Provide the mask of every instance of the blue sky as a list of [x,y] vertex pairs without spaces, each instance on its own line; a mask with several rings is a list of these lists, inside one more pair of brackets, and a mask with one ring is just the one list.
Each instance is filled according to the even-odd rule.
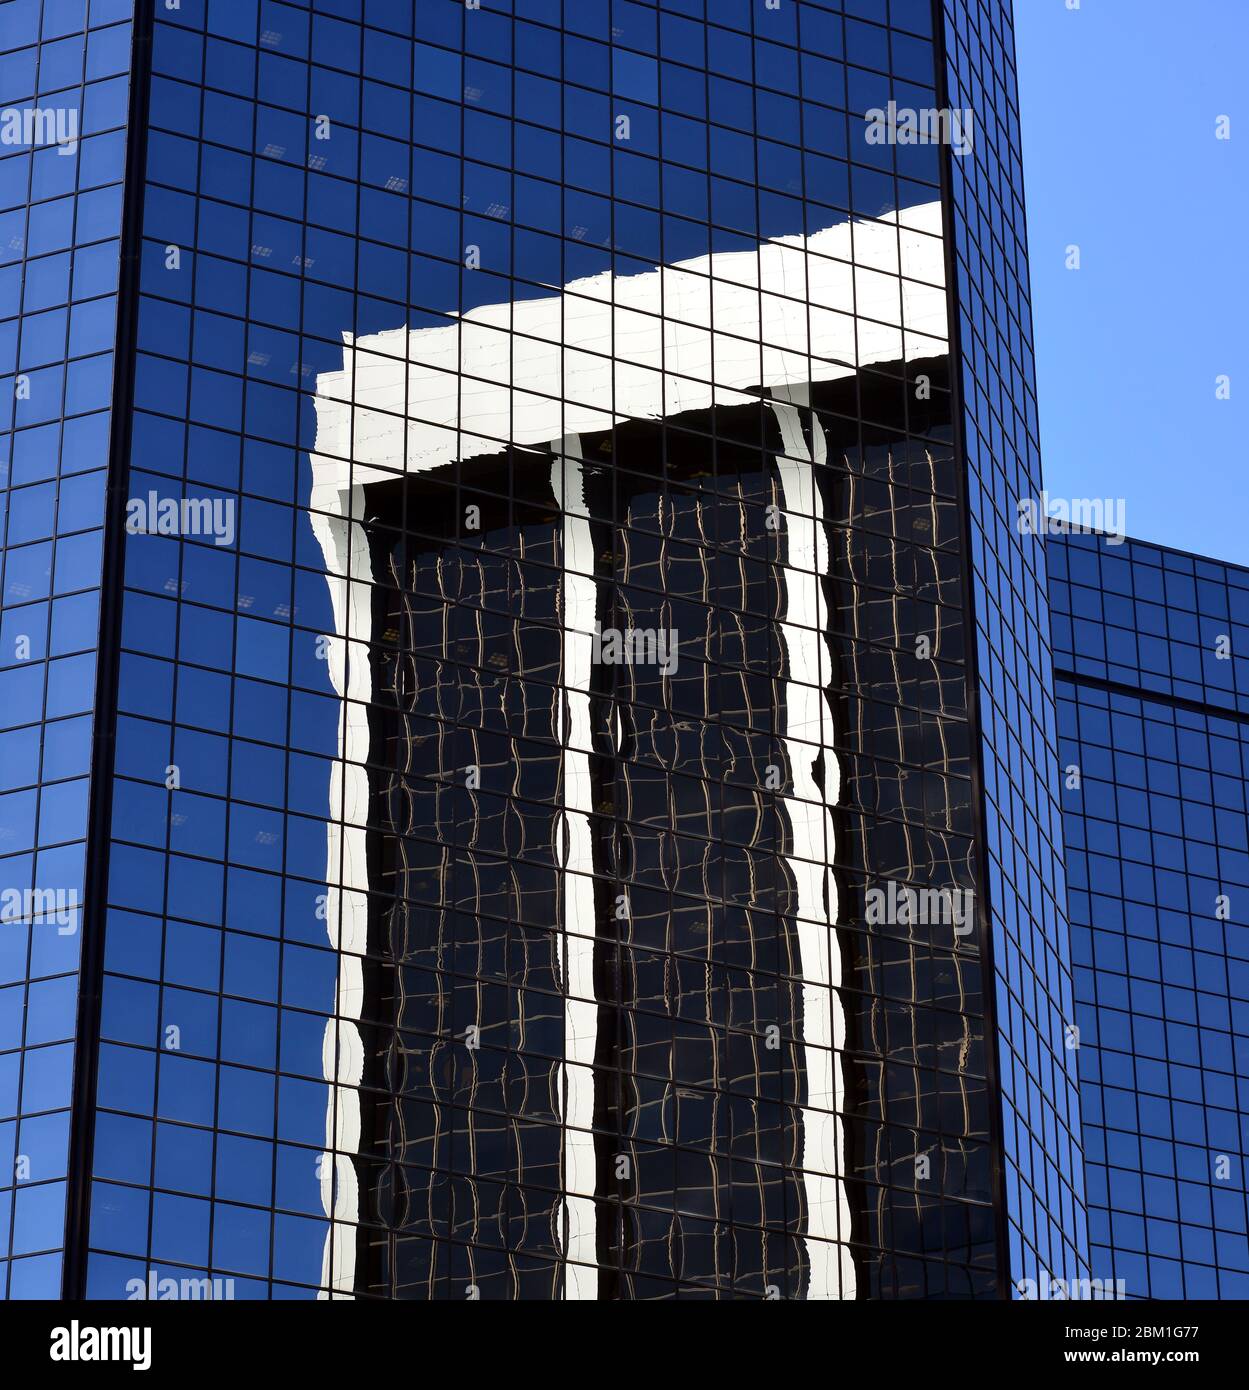
[[[1066,0],[1014,0],[1042,444],[1046,487],[1051,496],[1123,498],[1128,535],[1249,565],[1249,58],[1249,2],[1236,0],[1085,0],[1069,11]],[[1216,400],[1216,377],[1230,375],[1230,400]],[[1065,269],[1066,248],[1080,246],[1081,269]],[[1216,139],[1216,120],[1229,115],[1231,139]]]

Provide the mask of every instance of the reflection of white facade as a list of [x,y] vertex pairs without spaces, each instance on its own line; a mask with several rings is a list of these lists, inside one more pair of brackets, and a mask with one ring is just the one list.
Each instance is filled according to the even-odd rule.
[[325,644],[331,682],[342,699],[339,717],[338,755],[330,771],[330,818],[327,824],[326,923],[330,941],[340,956],[334,1019],[328,1019],[323,1044],[324,1075],[331,1085],[327,1116],[326,1149],[320,1164],[322,1203],[332,1222],[323,1258],[322,1287],[348,1297],[354,1288],[356,1228],[359,1212],[358,1175],[349,1155],[359,1150],[361,1118],[358,1089],[363,1076],[363,1047],[358,1027],[363,1001],[362,957],[366,948],[368,915],[366,846],[369,788],[365,764],[369,745],[367,705],[371,695],[371,667],[361,638],[367,639],[371,620],[371,561],[364,529],[344,518],[357,512],[364,490],[360,486],[337,494],[343,517],[337,518],[312,511],[313,530],[324,554],[337,636]]
[[604,430],[629,418],[651,419],[754,400],[759,390],[852,376],[859,367],[944,354],[947,328],[940,204],[906,209],[893,220],[838,225],[809,237],[764,242],[757,251],[721,253],[627,278],[604,274],[574,282],[560,295],[476,308],[444,327],[389,331],[345,342],[343,370],[317,377],[318,428],[313,477],[326,504],[344,487],[347,459],[355,461],[354,483],[376,478],[363,464],[392,472],[419,471],[498,451],[507,443],[542,446],[565,437]]
[[[594,901],[590,847],[589,668],[596,595],[590,527],[582,490],[580,436],[623,422],[754,402],[766,387],[785,443],[780,475],[791,568],[783,631],[789,661],[784,738],[794,788],[785,802],[791,825],[803,986],[803,1043],[807,1090],[802,1164],[807,1201],[811,1299],[854,1297],[854,1270],[847,1246],[850,1212],[843,1179],[842,1084],[833,1048],[844,1045],[831,840],[837,794],[831,708],[823,692],[830,677],[820,579],[829,566],[825,532],[814,512],[823,437],[809,412],[810,383],[853,376],[863,366],[943,356],[948,350],[940,203],[931,203],[873,222],[858,222],[625,277],[605,273],[569,284],[563,294],[474,309],[444,327],[392,331],[345,341],[343,369],[318,376],[312,524],[324,556],[336,627],[328,642],[329,678],[343,701],[327,838],[328,934],[340,957],[337,1019],[326,1024],[325,1075],[331,1086],[322,1187],[325,1211],[334,1221],[324,1254],[324,1281],[332,1296],[350,1296],[354,1286],[358,1190],[351,1154],[358,1151],[363,1057],[358,1027],[367,921],[368,722],[371,565],[363,520],[364,484],[502,451],[509,444],[552,448],[551,488],[563,511],[563,695],[560,703],[564,804],[556,853],[562,876],[565,1048],[561,1102],[564,1126],[566,1298],[596,1297],[592,1071],[598,1017],[593,992]],[[822,756],[826,784],[818,786],[812,768]],[[802,423],[810,423],[814,458]]]
[[563,651],[558,730],[562,752],[563,813],[557,824],[556,862],[561,871],[563,941],[561,950],[565,1052],[559,1101],[563,1126],[564,1230],[559,1233],[565,1260],[565,1299],[594,1299],[597,1291],[597,1233],[594,1202],[597,1162],[593,1136],[594,1097],[593,1065],[598,1039],[598,1010],[594,988],[594,948],[596,932],[591,821],[593,806],[590,762],[592,650],[597,598],[590,520],[585,499],[580,440],[575,435],[563,441],[552,465],[552,491],[563,513],[561,618]]
[[[842,1171],[844,1088],[835,1050],[845,1049],[845,1022],[836,989],[841,985],[840,954],[835,936],[839,898],[832,865],[835,827],[831,814],[839,799],[839,763],[834,750],[833,712],[825,692],[832,676],[822,579],[829,574],[828,534],[816,517],[817,488],[813,465],[826,461],[825,435],[817,422],[811,422],[812,448],[804,437],[802,406],[809,403],[809,387],[778,388],[770,406],[782,431],[784,455],[778,465],[787,538],[786,605],[781,630],[788,659],[783,736],[793,793],[785,799],[793,852],[787,859],[797,892],[797,925],[803,985],[803,1036],[807,1102],[804,1114],[802,1163],[808,1215],[809,1299],[854,1298],[857,1276],[848,1245],[851,1214]],[[823,766],[822,784],[816,781],[815,766]]]

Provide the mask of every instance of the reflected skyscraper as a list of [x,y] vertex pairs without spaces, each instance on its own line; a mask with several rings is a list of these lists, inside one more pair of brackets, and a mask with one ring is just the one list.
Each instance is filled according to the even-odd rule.
[[75,148],[22,147],[0,160],[8,354],[0,886],[17,892],[6,924],[0,1080],[18,1176],[4,1195],[8,1296],[123,1297],[136,1278],[229,1277],[237,1297],[411,1300],[996,1298],[1022,1278],[1088,1276],[1052,683],[1043,550],[1013,527],[1015,496],[1040,488],[1009,6],[982,0],[366,0],[193,0],[131,12],[124,0],[15,0],[0,9],[3,101],[81,113]]

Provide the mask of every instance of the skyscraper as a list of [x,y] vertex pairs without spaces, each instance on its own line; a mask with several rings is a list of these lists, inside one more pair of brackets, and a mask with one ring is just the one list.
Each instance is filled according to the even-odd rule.
[[0,164],[8,435],[1,706],[0,885],[6,891],[2,1120],[15,1131],[8,1296],[122,1297],[153,1280],[223,1279],[237,1298],[558,1299],[1003,1297],[1018,1280],[1088,1276],[1044,548],[1014,527],[1016,497],[1040,486],[1010,13],[998,0],[319,0],[164,0],[131,13],[120,0],[12,0],[0,9],[0,98],[16,111],[74,112],[76,126],[30,122]]
[[[12,2],[0,7],[0,102],[4,120],[0,159],[0,269],[4,511],[3,645],[0,654],[0,859],[3,1052],[1,1063],[4,1198],[0,1200],[5,1254],[16,1254],[7,1287],[12,1297],[50,1296],[60,1289],[71,1132],[84,1113],[74,1105],[77,1009],[93,752],[111,424],[119,311],[118,255],[123,226],[131,39],[128,2],[96,0],[88,17],[82,4]],[[108,790],[97,775],[97,805]]]
[[1249,949],[1244,926],[1249,877],[1249,819],[1246,814],[1249,691],[1249,570],[1151,545],[1084,534],[1051,539],[1048,545],[1074,967],[1092,1271],[1129,1298],[1244,1299],[1249,1291],[1245,1169],[1249,1027]]

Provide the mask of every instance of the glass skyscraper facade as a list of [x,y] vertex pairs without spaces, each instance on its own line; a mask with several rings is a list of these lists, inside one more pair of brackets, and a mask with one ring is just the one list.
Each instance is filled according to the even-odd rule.
[[[92,0],[13,0],[0,6],[0,70],[6,107],[83,106],[76,149],[0,150],[9,394],[0,713],[0,889],[20,889],[4,925],[3,1133],[13,1132],[9,1296],[123,1297],[154,1279],[224,1279],[238,1299],[1001,1298],[1020,1279],[1088,1273],[1044,554],[1013,527],[1016,497],[1040,486],[1010,13],[998,0],[316,0],[176,0],[129,8]],[[969,148],[903,139],[898,112],[969,111]]]
[[[56,1297],[62,1284],[76,1056],[78,982],[87,854],[109,450],[132,32],[129,3],[114,0],[11,0],[0,7],[0,513],[3,572],[0,593],[0,1229],[1,1287],[14,1298]],[[108,795],[97,777],[94,796]]]
[[1044,545],[1017,525],[1019,500],[1039,494],[1041,478],[1011,5],[1005,0],[962,0],[945,5],[945,104],[975,112],[979,138],[972,156],[949,160],[952,259],[957,317],[953,331],[962,405],[957,421],[969,520],[969,576],[975,627],[969,646],[975,664],[972,705],[979,726],[975,794],[983,815],[978,846],[987,879],[990,920],[985,959],[992,967],[998,1087],[1001,1095],[1003,1182],[998,1204],[1006,1219],[1010,1283],[1087,1279],[1086,1230],[1076,1071],[1068,1033],[1074,1014],[1056,772],[1056,727],[1049,642]]
[[1249,570],[1142,543],[1086,534],[1048,540],[1073,962],[1076,981],[1079,1070],[1088,1189],[1089,1253],[1094,1278],[1120,1282],[1127,1298],[1243,1299],[1249,1295],[1245,1165],[1249,1142],[1249,938],[1245,930],[1249,877],[1249,826],[1245,786],[1249,770]]

